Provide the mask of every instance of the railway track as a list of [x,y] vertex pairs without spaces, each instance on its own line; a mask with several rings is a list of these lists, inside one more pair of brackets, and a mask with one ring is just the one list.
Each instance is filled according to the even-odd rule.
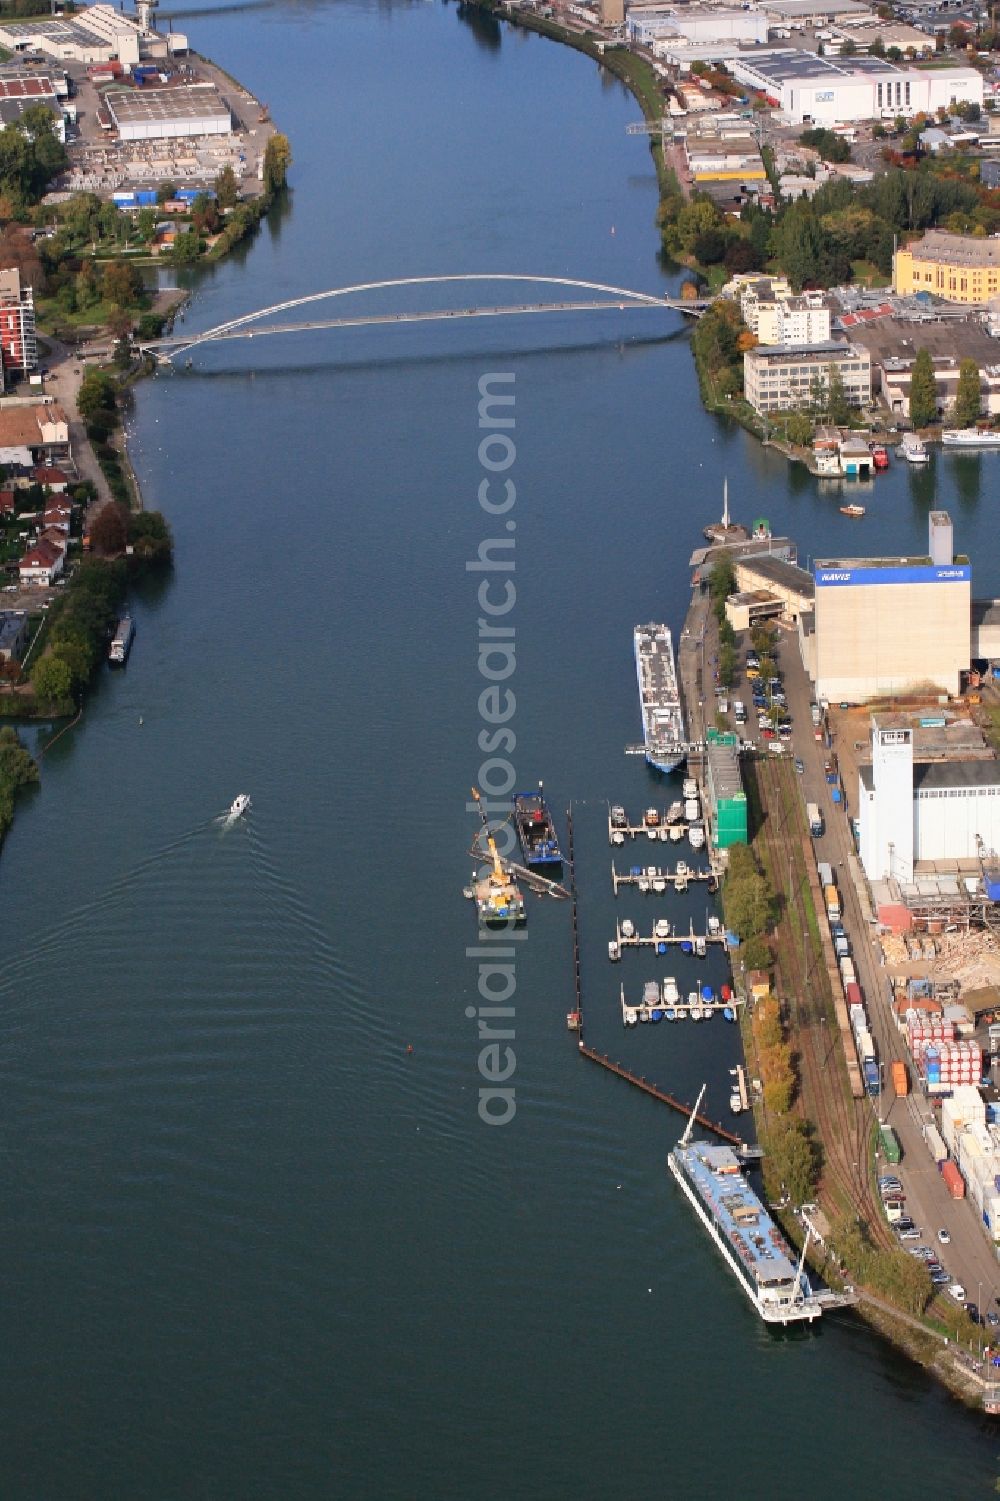
[[754,837],[759,857],[767,865],[775,891],[783,894],[784,906],[777,928],[778,948],[776,963],[781,994],[787,998],[793,1045],[799,1050],[800,1097],[805,1114],[814,1122],[823,1148],[822,1182],[825,1188],[843,1199],[868,1227],[872,1238],[887,1249],[894,1243],[872,1200],[867,1171],[867,1152],[870,1117],[865,1101],[854,1100],[847,1089],[845,1068],[837,1050],[841,1044],[833,1013],[829,976],[811,936],[805,893],[809,890],[806,862],[810,855],[797,786],[789,784],[790,766],[770,759],[754,763],[761,810],[761,824]]

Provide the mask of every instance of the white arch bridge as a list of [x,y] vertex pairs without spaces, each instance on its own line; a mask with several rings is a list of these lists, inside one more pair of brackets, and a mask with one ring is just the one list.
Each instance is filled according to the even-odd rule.
[[[657,308],[699,317],[711,303],[711,299],[685,299],[649,294],[606,284],[570,278],[514,274],[474,273],[437,276],[406,277],[340,287],[296,298],[264,308],[196,334],[178,332],[153,340],[138,341],[140,349],[168,362],[204,344],[323,329],[549,313],[582,312]],[[599,300],[564,300],[541,303],[525,303],[392,313],[372,313],[268,323],[264,321],[304,307],[367,292],[403,287],[447,285],[459,283],[520,283],[582,290],[600,294]]]

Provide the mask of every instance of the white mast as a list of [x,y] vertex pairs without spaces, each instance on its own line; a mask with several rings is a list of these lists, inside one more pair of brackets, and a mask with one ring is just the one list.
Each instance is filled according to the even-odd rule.
[[728,477],[724,477],[724,506],[722,520],[723,527],[728,528],[730,525],[730,518],[728,498]]
[[807,1223],[806,1228],[806,1233],[798,1266],[796,1276],[796,1286],[795,1301],[800,1300],[805,1301],[805,1296],[802,1291],[802,1278],[805,1260],[811,1233],[811,1227]]
[[688,1122],[679,1144],[686,1147],[707,1086],[704,1083],[691,1114]]

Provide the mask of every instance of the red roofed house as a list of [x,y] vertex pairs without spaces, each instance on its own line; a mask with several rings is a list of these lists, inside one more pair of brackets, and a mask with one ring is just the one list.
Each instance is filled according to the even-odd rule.
[[53,493],[60,494],[64,493],[68,488],[69,480],[62,470],[52,466],[38,465],[34,471],[34,478],[37,483],[50,489]]
[[48,586],[60,575],[63,570],[65,559],[65,549],[57,546],[43,538],[25,553],[19,564],[19,575],[21,584]]
[[46,506],[43,517],[43,525],[45,529],[54,529],[64,534],[68,535],[71,529],[72,507],[65,503],[53,502]]
[[0,489],[0,515],[10,515],[14,514],[15,508],[15,492],[11,489]]

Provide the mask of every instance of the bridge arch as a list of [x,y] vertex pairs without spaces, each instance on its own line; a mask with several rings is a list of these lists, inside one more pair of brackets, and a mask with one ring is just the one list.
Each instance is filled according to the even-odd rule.
[[612,285],[568,277],[542,276],[520,273],[465,273],[394,278],[334,288],[281,302],[218,325],[188,339],[175,337],[143,342],[142,347],[151,351],[169,350],[168,359],[214,340],[236,336],[256,323],[275,315],[321,302],[364,292],[399,287],[461,283],[507,282],[575,288],[604,294],[633,306],[667,307],[690,312],[700,311],[706,304],[699,300],[683,300],[664,295],[658,296]]

